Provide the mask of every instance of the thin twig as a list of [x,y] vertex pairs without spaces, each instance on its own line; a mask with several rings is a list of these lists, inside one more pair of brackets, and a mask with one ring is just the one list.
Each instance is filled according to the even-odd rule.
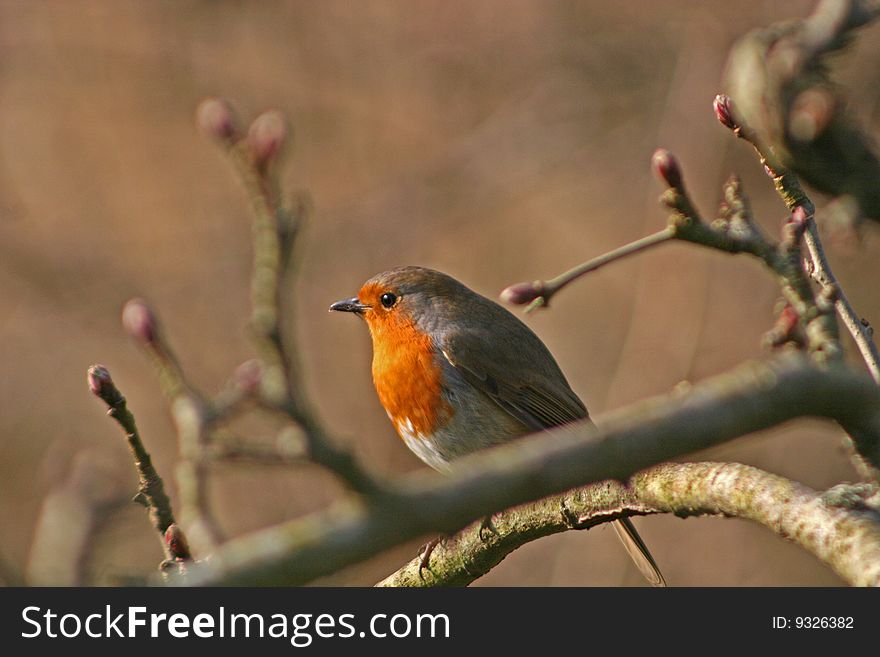
[[804,238],[808,253],[807,269],[810,275],[820,286],[834,289],[836,294],[834,305],[837,313],[855,342],[870,373],[876,382],[880,383],[880,354],[873,339],[871,330],[856,312],[836,278],[825,255],[815,220],[815,207],[803,189],[795,173],[785,167],[772,150],[748,124],[738,114],[731,98],[723,94],[716,97],[715,107],[721,123],[732,130],[736,135],[752,145],[758,155],[767,175],[771,178],[778,193],[792,214],[801,206],[806,214],[806,228]]
[[836,323],[818,304],[800,261],[799,244],[802,229],[795,224],[788,228],[783,240],[777,243],[765,236],[752,216],[748,201],[738,178],[732,176],[724,186],[724,204],[722,217],[710,224],[703,221],[685,189],[681,169],[673,155],[664,149],[658,149],[652,161],[655,171],[668,186],[660,201],[673,211],[665,229],[585,263],[547,282],[521,283],[509,287],[500,295],[504,301],[520,304],[531,302],[530,308],[546,304],[549,297],[560,288],[588,272],[619,258],[674,239],[681,240],[733,254],[748,253],[762,260],[775,275],[787,300],[796,310],[803,323],[811,351],[820,361],[831,362],[838,360],[841,355]]
[[205,454],[205,448],[208,443],[211,417],[210,407],[196,389],[188,383],[180,365],[163,333],[155,313],[142,299],[131,299],[123,308],[122,321],[127,332],[142,344],[156,369],[163,391],[170,402],[171,412],[178,434],[181,458],[175,471],[180,495],[182,521],[197,552],[210,552],[223,541],[223,534],[211,510],[208,491],[209,461]]
[[833,288],[836,292],[835,309],[857,346],[869,371],[876,382],[880,383],[880,355],[869,328],[859,317],[833,273],[822,246],[815,219],[815,207],[802,188],[795,174],[785,168],[770,155],[765,155],[760,142],[751,130],[744,130],[743,135],[755,148],[767,173],[771,177],[780,196],[793,213],[799,206],[806,210],[806,228],[804,239],[809,256],[807,269],[811,277],[822,287]]
[[824,287],[836,288],[837,296],[835,303],[835,309],[854,341],[869,371],[875,382],[880,383],[880,353],[872,338],[873,332],[869,325],[861,319],[855,310],[835,277],[825,256],[819,237],[814,217],[810,216],[808,220],[806,233],[804,237],[810,258],[811,265],[809,269],[811,277]]
[[97,541],[102,527],[114,511],[131,504],[131,497],[122,492],[116,469],[113,464],[104,460],[95,452],[85,451],[77,454],[71,463],[67,476],[53,484],[43,500],[33,531],[33,537],[24,574],[28,584],[32,586],[83,586],[88,584],[89,566],[93,563]]
[[207,450],[209,457],[217,461],[236,462],[246,462],[265,465],[290,465],[308,463],[308,453],[302,441],[294,439],[287,440],[283,431],[275,445],[259,445],[231,436],[222,435],[216,432]]
[[139,480],[138,492],[133,500],[147,507],[152,524],[159,534],[167,558],[172,560],[173,556],[169,551],[165,539],[165,532],[175,521],[170,500],[165,491],[163,480],[153,465],[150,455],[143,444],[133,415],[128,408],[126,399],[115,385],[108,370],[102,365],[92,365],[88,371],[88,384],[93,393],[108,405],[108,415],[116,421],[125,433],[128,444],[133,456]]
[[176,475],[181,502],[181,515],[191,541],[199,554],[211,552],[226,539],[211,508],[209,490],[210,459],[207,450],[210,443],[209,417],[207,408],[196,395],[183,395],[171,400],[171,411],[177,430],[180,447],[180,459],[177,466]]
[[[550,280],[518,285],[528,285],[541,292],[539,297],[535,298],[526,308],[524,312],[528,313],[540,307],[547,307],[553,296],[565,287],[587,273],[594,271],[607,264],[645,250],[674,238],[674,232],[669,227],[651,235],[641,238],[579,265]],[[502,299],[512,301],[510,290],[517,286],[512,286],[502,293]]]
[[307,397],[300,367],[296,359],[298,352],[292,336],[283,335],[281,323],[281,287],[291,265],[290,253],[293,248],[307,203],[300,201],[296,213],[285,207],[280,194],[275,162],[286,134],[283,122],[276,113],[268,112],[255,119],[247,138],[234,143],[228,151],[251,202],[254,260],[251,284],[252,310],[250,326],[253,339],[262,368],[258,397],[268,406],[286,415],[303,429],[311,459],[332,471],[357,492],[370,494],[379,490],[380,485],[360,464],[349,451],[339,447],[324,428]]
[[724,215],[711,225],[705,224],[692,209],[692,204],[683,188],[669,187],[661,199],[673,211],[669,223],[676,228],[676,238],[730,253],[748,253],[760,259],[775,274],[784,297],[794,308],[803,323],[809,349],[820,362],[827,363],[839,360],[842,355],[837,326],[832,316],[819,304],[802,266],[799,245],[803,230],[802,223],[793,222],[784,227],[782,240],[778,244],[763,234],[753,217],[739,178],[731,177],[724,186]]

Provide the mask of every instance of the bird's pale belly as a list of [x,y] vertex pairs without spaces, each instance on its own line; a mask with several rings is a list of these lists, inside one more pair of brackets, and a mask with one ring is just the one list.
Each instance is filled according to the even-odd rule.
[[468,383],[456,371],[445,371],[442,392],[446,408],[456,409],[445,418],[445,422],[430,432],[418,431],[410,418],[389,416],[398,433],[412,452],[428,465],[439,471],[449,471],[452,467],[450,462],[469,453],[507,442],[526,433],[526,428],[493,402],[488,397]]

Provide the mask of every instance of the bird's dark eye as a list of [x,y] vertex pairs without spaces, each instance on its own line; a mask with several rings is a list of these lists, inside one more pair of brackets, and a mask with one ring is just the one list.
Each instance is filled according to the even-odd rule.
[[392,293],[386,293],[382,294],[380,298],[380,302],[384,308],[389,309],[393,307],[397,301],[397,296]]

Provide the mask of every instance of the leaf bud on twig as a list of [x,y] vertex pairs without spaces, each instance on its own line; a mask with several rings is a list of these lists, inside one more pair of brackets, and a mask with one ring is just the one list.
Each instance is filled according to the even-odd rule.
[[239,138],[239,131],[232,107],[223,99],[212,97],[203,100],[198,106],[196,113],[196,121],[199,128],[206,135],[228,145],[235,143]]
[[678,190],[683,190],[683,179],[679,165],[674,155],[668,149],[660,148],[654,152],[652,159],[652,167],[656,175],[671,188]]
[[539,280],[532,282],[523,282],[514,284],[504,289],[500,294],[500,299],[505,302],[516,305],[522,305],[530,302],[543,295],[543,285]]
[[247,141],[255,163],[260,167],[264,167],[274,159],[280,151],[288,132],[284,118],[281,113],[275,110],[270,110],[257,117],[250,126],[247,137]]
[[149,345],[155,343],[158,331],[157,322],[155,316],[150,308],[145,301],[139,298],[135,298],[128,301],[123,308],[122,315],[122,322],[125,329],[132,337],[145,344]]

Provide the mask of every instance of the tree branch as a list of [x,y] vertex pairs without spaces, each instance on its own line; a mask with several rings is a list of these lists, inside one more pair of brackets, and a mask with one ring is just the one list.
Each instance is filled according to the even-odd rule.
[[[710,224],[703,220],[687,193],[681,168],[674,156],[666,149],[658,149],[651,160],[654,171],[667,187],[660,200],[672,211],[666,229],[620,249],[622,253],[635,252],[676,239],[732,254],[747,253],[761,260],[776,277],[784,297],[791,309],[770,334],[771,341],[785,341],[792,336],[792,329],[800,323],[803,330],[804,342],[816,362],[825,366],[840,363],[843,353],[832,309],[851,308],[824,259],[818,261],[826,283],[817,296],[803,267],[800,243],[806,233],[818,256],[822,252],[812,219],[812,204],[803,192],[795,175],[763,156],[760,147],[755,145],[777,189],[792,209],[791,219],[783,225],[781,239],[777,242],[767,237],[756,223],[739,179],[733,175],[723,186],[724,195],[719,218]],[[547,304],[546,295],[555,293],[591,269],[591,262],[605,263],[617,259],[612,252],[577,267],[549,282],[539,281],[514,284],[501,293],[501,299],[518,304],[532,303],[529,308]],[[721,123],[743,138],[758,144],[757,138],[746,125],[735,116],[732,102],[725,96],[717,96],[714,103],[715,112]],[[853,334],[870,368],[876,349],[865,327],[858,321],[858,328]],[[855,465],[863,476],[876,478],[877,472],[855,454]],[[857,429],[849,428],[858,453],[861,440]],[[846,324],[851,327],[856,320],[848,315]]]
[[189,583],[218,585],[301,584],[428,532],[456,532],[472,520],[515,505],[580,486],[608,479],[624,480],[648,466],[804,415],[829,418],[861,428],[861,449],[875,465],[880,464],[880,419],[877,412],[880,391],[870,380],[841,368],[818,370],[799,357],[788,355],[767,363],[753,363],[693,387],[687,394],[650,399],[608,416],[599,430],[579,422],[464,458],[452,476],[420,473],[403,478],[398,487],[372,502],[343,502],[324,512],[235,539],[222,546],[210,561],[191,569]]
[[156,470],[139,434],[134,416],[128,408],[126,399],[115,385],[107,368],[101,365],[94,365],[89,368],[87,378],[90,390],[108,405],[108,415],[114,419],[123,430],[133,457],[139,480],[138,492],[133,500],[148,509],[151,522],[159,535],[167,561],[173,561],[179,558],[188,559],[190,555],[181,556],[180,551],[174,550],[165,535],[175,522],[170,500],[164,489],[164,482]]
[[807,270],[811,278],[824,289],[833,291],[835,309],[855,342],[875,382],[880,383],[880,354],[873,340],[873,332],[868,323],[863,321],[852,306],[837,280],[825,255],[815,220],[815,206],[802,188],[796,174],[785,167],[768,145],[764,144],[754,129],[749,126],[737,111],[731,98],[724,94],[716,96],[714,107],[720,122],[754,147],[767,174],[771,178],[778,193],[793,215],[801,208],[805,216],[805,226],[804,241],[808,249]]
[[552,297],[562,289],[581,277],[610,263],[641,252],[675,238],[674,230],[668,227],[662,230],[624,245],[575,267],[552,279],[545,281],[535,281],[531,283],[516,284],[505,289],[500,295],[502,300],[509,303],[518,304],[527,302],[520,300],[522,294],[527,295],[527,301],[532,301],[525,309],[526,314],[540,307],[547,307]]
[[626,484],[610,481],[556,495],[497,514],[493,518],[494,532],[481,537],[478,522],[434,548],[430,570],[420,569],[420,558],[415,558],[376,586],[465,586],[488,572],[512,551],[533,540],[563,531],[588,529],[598,524],[626,516],[671,513],[679,517],[717,515],[750,519],[802,547],[830,566],[851,585],[880,586],[880,515],[863,504],[847,509],[802,485],[747,465],[732,463],[667,463],[636,474]]
[[355,492],[370,494],[381,487],[350,452],[339,446],[324,428],[306,395],[293,336],[283,335],[281,320],[281,294],[282,284],[291,264],[290,256],[309,204],[300,198],[292,210],[284,204],[276,169],[288,134],[284,119],[277,111],[265,112],[253,121],[246,137],[242,138],[227,104],[214,98],[203,101],[197,112],[198,121],[204,132],[224,145],[250,200],[252,218],[253,258],[250,330],[260,364],[260,375],[257,387],[257,397],[264,405],[285,415],[303,429],[311,459],[335,473]]
[[121,491],[121,483],[112,464],[100,458],[95,452],[83,451],[76,454],[65,477],[55,481],[43,500],[35,526],[24,575],[27,584],[33,586],[85,586],[89,563],[94,555],[96,539],[101,526],[113,511],[131,502]]
[[212,417],[209,405],[198,391],[188,383],[152,309],[141,299],[131,299],[124,305],[122,313],[122,323],[127,332],[145,348],[159,377],[162,388],[170,403],[172,416],[177,430],[181,457],[176,469],[176,477],[180,493],[182,522],[197,552],[204,553],[212,550],[225,539],[210,507],[208,491],[209,460],[206,454]]
[[667,187],[660,201],[671,210],[667,228],[645,238],[587,262],[549,281],[538,281],[514,284],[501,293],[502,300],[517,304],[531,303],[527,309],[547,305],[548,298],[584,274],[608,262],[618,259],[617,252],[627,255],[676,239],[732,254],[747,253],[761,260],[777,278],[784,296],[802,321],[810,350],[821,362],[834,362],[842,356],[836,323],[818,302],[801,264],[800,241],[806,227],[805,220],[795,213],[783,229],[783,239],[777,243],[767,237],[755,222],[741,183],[734,175],[724,185],[724,199],[718,219],[710,224],[703,220],[686,191],[680,166],[674,156],[666,149],[658,149],[652,159],[652,167]]

